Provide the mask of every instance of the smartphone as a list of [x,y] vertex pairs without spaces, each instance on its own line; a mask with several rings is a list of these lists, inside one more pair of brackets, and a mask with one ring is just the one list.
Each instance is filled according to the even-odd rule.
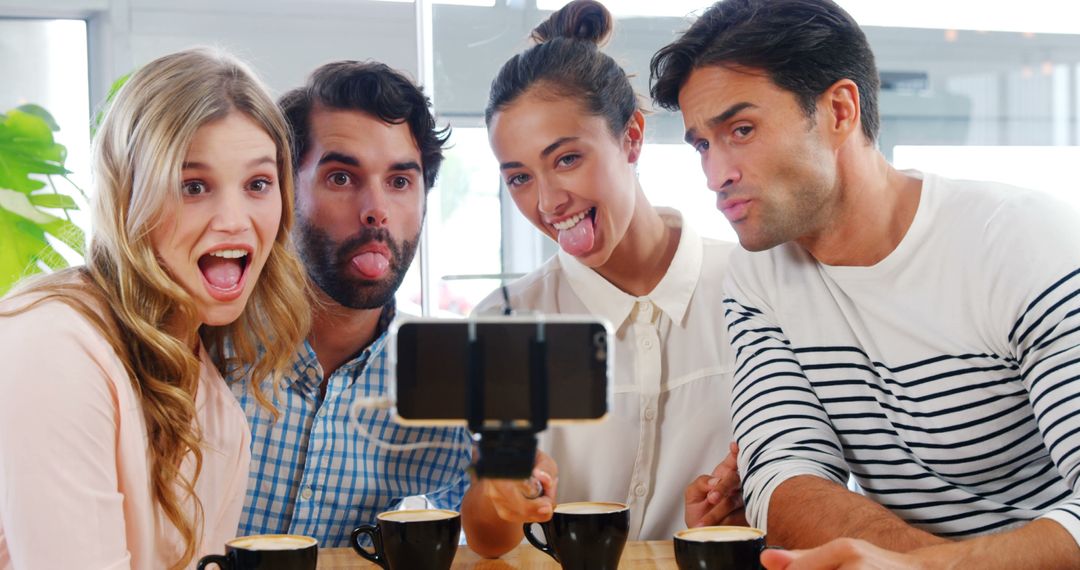
[[390,353],[396,377],[390,394],[396,403],[396,417],[400,423],[430,425],[467,424],[470,393],[470,335],[478,342],[479,379],[477,385],[483,386],[484,419],[490,422],[527,422],[530,418],[530,381],[533,365],[530,357],[533,341],[543,338],[548,390],[548,421],[556,423],[565,423],[600,420],[607,414],[611,400],[613,351],[612,327],[606,320],[591,316],[546,315],[542,316],[491,316],[468,319],[402,318],[391,324]]

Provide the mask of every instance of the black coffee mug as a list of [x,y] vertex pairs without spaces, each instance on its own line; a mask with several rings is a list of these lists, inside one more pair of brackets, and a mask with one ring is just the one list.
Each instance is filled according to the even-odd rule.
[[[409,510],[385,512],[377,515],[377,525],[363,525],[353,531],[351,539],[352,548],[362,557],[388,570],[447,570],[451,567],[459,543],[461,520],[459,513],[452,510]],[[360,539],[366,535],[373,541],[374,551],[369,553],[360,543]]]
[[222,570],[315,570],[317,563],[317,539],[298,535],[256,535],[236,538],[225,543],[225,555],[212,555],[204,556],[197,565],[197,570],[203,570],[214,563]]
[[529,524],[524,525],[525,537],[533,546],[555,559],[564,570],[616,570],[629,533],[629,511],[626,505],[619,503],[591,502],[558,504],[551,519],[540,524],[544,538],[543,543],[532,533],[533,525]]
[[764,531],[755,528],[732,526],[712,526],[683,530],[674,535],[674,553],[679,570],[686,570],[706,568],[713,570],[761,570],[760,556],[766,545],[766,536]]

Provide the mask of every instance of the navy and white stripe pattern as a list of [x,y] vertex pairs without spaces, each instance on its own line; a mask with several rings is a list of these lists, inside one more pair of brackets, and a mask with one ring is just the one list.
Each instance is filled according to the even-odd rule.
[[329,379],[325,397],[320,398],[321,369],[312,348],[306,341],[300,350],[275,404],[281,415],[275,424],[269,412],[258,405],[246,382],[235,382],[232,387],[246,413],[252,430],[252,457],[250,478],[238,535],[288,533],[316,537],[322,547],[348,546],[352,529],[361,524],[373,524],[378,513],[396,508],[406,496],[425,495],[435,507],[458,510],[469,483],[467,469],[471,461],[472,443],[465,428],[419,428],[396,425],[388,410],[362,410],[361,420],[370,434],[385,441],[398,444],[426,441],[458,441],[461,445],[452,450],[439,448],[405,452],[386,451],[359,438],[350,426],[350,407],[355,399],[384,395],[391,375],[384,350],[388,335],[384,332],[358,356],[340,367]]
[[[1080,501],[1076,497],[1080,472],[1080,270],[1045,292],[1016,323],[1010,339],[1018,355],[974,354],[945,355],[892,366],[881,363],[856,346],[791,346],[780,328],[761,322],[761,311],[728,298],[726,305],[729,330],[737,351],[736,383],[733,395],[736,437],[744,446],[747,501],[754,502],[754,494],[775,487],[782,475],[815,474],[843,484],[850,470],[867,495],[913,525],[943,537],[962,538],[1021,524],[1057,508],[1056,516],[1080,520]],[[799,471],[787,472],[788,461]]]

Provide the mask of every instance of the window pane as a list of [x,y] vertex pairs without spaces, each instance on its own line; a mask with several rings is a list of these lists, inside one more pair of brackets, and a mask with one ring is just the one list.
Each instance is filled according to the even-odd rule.
[[[956,177],[996,179],[1070,196],[1068,169],[1080,143],[1080,26],[1075,9],[1054,2],[1054,9],[1033,9],[1019,15],[1014,10],[973,0],[927,10],[872,0],[841,1],[862,24],[875,54],[882,81],[879,105],[881,128],[877,143],[886,157],[901,167],[922,169]],[[447,118],[479,125],[491,80],[504,61],[529,46],[528,33],[566,0],[539,0],[535,3],[502,3],[490,9],[456,6],[434,6],[436,108]],[[653,204],[677,207],[702,234],[734,241],[734,231],[715,207],[716,195],[707,189],[697,156],[684,142],[681,115],[654,108],[646,118],[646,140],[638,170],[643,189]],[[688,26],[687,14],[708,4],[676,1],[663,3],[627,1],[607,3],[616,16],[615,34],[605,49],[631,76],[635,90],[647,98],[650,57]],[[503,260],[507,271],[528,271],[543,261],[554,248],[504,199]],[[1050,5],[1050,0],[1033,0],[1035,7]]]
[[[66,168],[73,172],[70,179],[81,188],[88,191],[90,187],[89,156],[89,101],[86,23],[81,20],[0,19],[0,101],[0,113],[25,104],[35,104],[45,108],[54,118],[60,129],[53,137],[67,148]],[[72,220],[87,231],[89,227],[89,217],[84,200],[77,190],[58,176],[53,178],[59,192],[72,195],[81,209],[70,213]],[[52,242],[73,263],[81,259],[63,244]]]
[[[430,270],[434,277],[432,314],[436,316],[467,315],[478,301],[500,284],[498,280],[479,276],[501,273],[499,176],[498,167],[487,143],[486,128],[457,127],[453,130],[441,169],[437,186],[428,196],[426,221],[429,232]],[[405,299],[399,293],[399,303],[406,303],[419,315],[420,293],[418,263],[414,263],[413,269],[402,288]]]

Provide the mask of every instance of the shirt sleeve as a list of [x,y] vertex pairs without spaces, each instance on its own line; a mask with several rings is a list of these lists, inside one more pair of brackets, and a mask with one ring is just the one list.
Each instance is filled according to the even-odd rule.
[[725,284],[724,314],[730,341],[736,354],[735,379],[732,390],[733,433],[740,448],[738,459],[748,520],[754,526],[767,530],[767,518],[771,495],[780,484],[797,475],[813,475],[845,486],[849,476],[839,440],[831,423],[767,302],[748,291],[761,291],[760,284],[751,288],[744,285],[747,280],[753,280],[746,254],[738,251],[732,258],[732,266]]
[[1049,507],[1042,517],[1059,522],[1080,545],[1080,213],[1066,205],[1034,195],[1025,195],[1021,204],[1008,204],[988,226],[986,239],[1001,261],[996,265],[994,305],[1009,311],[1002,319],[1010,328],[1007,332],[1009,346],[1020,367],[1021,379],[1027,391],[1038,430],[1055,467],[1071,492]]
[[426,496],[427,500],[437,508],[460,512],[463,498],[470,485],[470,480],[468,468],[472,460],[472,442],[467,430],[463,428],[455,428],[455,437],[461,444],[453,450],[453,457],[449,464],[454,469],[449,479],[450,483],[443,488]]
[[0,360],[5,368],[0,378],[0,506],[0,527],[14,568],[71,568],[100,569],[129,568],[131,561],[126,541],[123,496],[118,489],[116,444],[119,424],[117,397],[109,371],[115,371],[114,354],[95,329],[72,309],[56,301],[44,303],[18,316],[0,319]]

